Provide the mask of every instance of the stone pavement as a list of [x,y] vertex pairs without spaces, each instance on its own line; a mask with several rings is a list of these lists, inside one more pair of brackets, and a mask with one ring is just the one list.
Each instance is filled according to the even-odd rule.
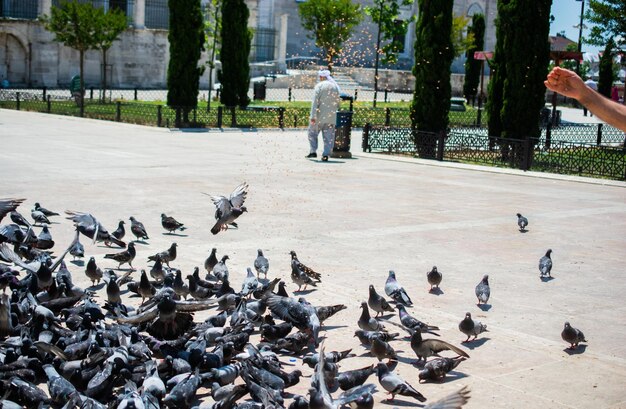
[[[150,236],[149,245],[138,244],[137,268],[147,268],[147,256],[166,249],[173,240],[180,246],[175,266],[187,274],[203,262],[212,246],[218,248],[218,255],[229,254],[233,286],[237,288],[261,247],[270,261],[270,277],[283,277],[292,292],[288,252],[295,249],[302,261],[323,274],[322,283],[306,297],[315,305],[344,303],[348,308],[326,322],[326,350],[352,349],[359,357],[344,361],[342,371],[376,363],[353,336],[360,310],[360,301],[366,299],[369,283],[381,293],[389,270],[393,269],[416,305],[408,311],[421,320],[441,327],[441,338],[457,345],[466,338],[456,328],[467,310],[490,330],[465,347],[471,357],[441,384],[418,384],[418,369],[409,364],[415,357],[406,340],[392,342],[400,357],[397,371],[432,401],[467,384],[473,393],[467,408],[626,408],[626,275],[624,251],[626,240],[626,184],[585,178],[536,175],[515,170],[495,171],[489,168],[360,154],[358,139],[353,142],[354,158],[321,162],[305,160],[307,143],[305,131],[229,131],[189,132],[0,109],[0,197],[27,197],[20,210],[27,215],[36,200],[49,209],[89,211],[112,231],[118,220],[134,216],[144,223]],[[248,212],[240,218],[240,229],[211,236],[214,207],[202,192],[227,194],[242,181],[249,182]],[[565,320],[584,331],[589,343],[572,353],[559,336]],[[489,274],[492,291],[489,309],[478,309],[473,289],[484,274]],[[159,222],[163,211],[190,227],[179,237],[164,235]],[[66,219],[57,218],[51,232],[60,249],[72,239],[72,227]],[[548,248],[553,249],[553,281],[541,282],[537,262]],[[112,250],[83,240],[87,256],[94,256],[101,267],[116,268],[116,263],[101,257]],[[429,294],[425,274],[435,264],[443,274],[442,295]],[[529,232],[518,232],[515,213],[519,212],[529,217]],[[376,407],[418,406],[414,400],[399,397],[393,404],[377,403]],[[87,287],[83,267],[69,264],[76,281]],[[295,389],[305,394],[310,379],[304,377]],[[379,402],[386,397],[380,386],[375,401]]]

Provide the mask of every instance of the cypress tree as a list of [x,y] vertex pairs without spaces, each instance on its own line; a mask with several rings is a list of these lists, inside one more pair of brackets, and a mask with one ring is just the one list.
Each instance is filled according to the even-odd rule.
[[[502,126],[501,113],[503,102],[503,89],[506,76],[505,53],[505,39],[508,20],[504,15],[508,10],[506,7],[511,0],[499,0],[497,5],[498,11],[498,17],[495,22],[496,28],[496,44],[494,52],[494,57],[490,63],[490,79],[488,87],[488,98],[486,106],[486,110],[488,117],[488,135],[492,137],[501,137],[502,133]],[[490,146],[493,146],[493,142],[490,142]]]
[[611,39],[609,39],[606,45],[602,56],[599,63],[599,71],[598,92],[608,98],[612,97],[611,96],[611,92],[613,81],[613,55],[614,41]]
[[503,104],[501,113],[503,129],[502,137],[518,139],[538,138],[540,134],[539,122],[540,110],[545,104],[545,88],[544,81],[547,75],[550,56],[549,38],[550,16],[552,0],[511,0],[508,5],[509,11],[503,17],[510,18],[504,44],[506,52],[505,62],[506,78],[503,84]]
[[[167,75],[167,85],[168,89],[167,104],[171,107],[182,107],[183,121],[188,123],[188,113],[197,106],[199,86],[199,79],[203,72],[204,68],[198,64],[204,46],[205,38],[202,12],[200,0],[168,0],[169,14],[169,31],[168,38],[170,46],[170,57]],[[179,111],[177,111],[176,124],[180,123]]]
[[243,0],[224,0],[222,12],[222,20],[221,33],[222,45],[220,54],[222,65],[222,69],[219,77],[222,87],[220,99],[223,104],[229,107],[239,106],[244,107],[251,103],[248,94],[250,78],[249,57],[252,36],[248,28],[249,9]]
[[412,128],[420,157],[435,157],[436,136],[429,134],[424,134],[418,131],[437,133],[446,131],[448,127],[451,91],[450,78],[450,68],[454,55],[451,36],[452,32],[452,18],[453,0],[418,0],[419,13],[416,28],[415,53],[415,63],[413,70],[416,82],[411,111]]
[[482,51],[484,46],[485,22],[484,15],[477,13],[472,16],[472,26],[468,29],[474,36],[475,41],[474,46],[469,48],[466,53],[465,70],[465,74],[463,90],[463,94],[468,101],[473,100],[477,94],[480,82],[481,60],[474,60],[474,51]]

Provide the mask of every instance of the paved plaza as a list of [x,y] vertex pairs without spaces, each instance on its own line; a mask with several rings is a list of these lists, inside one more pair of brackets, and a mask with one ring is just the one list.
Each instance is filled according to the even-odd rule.
[[[328,163],[303,159],[308,150],[306,131],[238,130],[183,131],[0,109],[0,197],[28,198],[19,209],[27,218],[35,201],[54,211],[72,210],[90,212],[111,231],[119,220],[133,216],[145,224],[150,244],[137,244],[136,269],[148,268],[147,257],[168,248],[174,240],[180,246],[174,266],[186,275],[202,264],[213,246],[219,255],[228,254],[232,286],[237,289],[260,248],[270,261],[269,278],[282,277],[291,293],[298,288],[291,282],[289,250],[296,250],[300,260],[322,274],[322,283],[304,296],[314,305],[346,304],[347,308],[328,320],[323,331],[327,351],[352,348],[357,357],[342,361],[341,371],[377,363],[353,335],[370,283],[381,293],[389,270],[393,270],[415,304],[408,311],[418,319],[440,327],[441,338],[458,346],[466,338],[457,328],[467,311],[490,330],[462,347],[471,356],[441,383],[419,384],[414,354],[407,340],[392,341],[400,360],[396,371],[432,402],[468,384],[472,397],[466,408],[626,408],[626,183],[393,157],[360,153],[360,132],[353,132],[352,159],[331,159]],[[206,194],[228,194],[244,180],[251,187],[246,202],[249,211],[238,220],[240,228],[211,236],[214,208]],[[570,353],[560,335],[565,320],[584,332],[589,343]],[[59,216],[51,229],[58,254],[72,240],[72,223]],[[81,237],[88,257],[95,256],[100,267],[114,268],[118,264],[101,256],[112,250]],[[477,308],[474,288],[484,274],[489,274],[492,294],[488,308]],[[160,223],[161,212],[174,217],[189,227],[181,236],[164,235]],[[539,279],[538,260],[551,247],[554,279],[544,283]],[[429,294],[426,274],[435,264],[443,274],[442,295]],[[418,407],[416,400],[400,397],[393,403],[378,403],[387,397],[379,385],[375,407]],[[68,264],[79,286],[90,286],[81,266]],[[529,219],[528,233],[519,233],[516,215],[519,211]],[[311,379],[305,377],[291,390],[305,395]],[[196,313],[196,321],[214,312]],[[100,301],[107,298],[102,288],[97,294]],[[398,323],[397,314],[386,317]],[[375,375],[368,380],[378,385]]]

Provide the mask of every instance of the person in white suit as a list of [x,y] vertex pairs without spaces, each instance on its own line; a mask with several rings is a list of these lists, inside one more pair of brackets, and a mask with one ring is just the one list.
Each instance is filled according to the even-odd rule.
[[324,147],[323,145],[322,161],[327,161],[334,145],[335,133],[336,116],[340,103],[340,89],[328,70],[320,70],[318,74],[320,82],[314,87],[314,95],[311,107],[310,120],[308,131],[308,137],[310,145],[310,152],[305,158],[317,158],[318,138],[319,132],[322,132]]

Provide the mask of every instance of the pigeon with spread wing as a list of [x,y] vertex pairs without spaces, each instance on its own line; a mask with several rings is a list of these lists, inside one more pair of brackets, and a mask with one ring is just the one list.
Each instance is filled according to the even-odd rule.
[[230,226],[237,228],[238,226],[235,221],[242,213],[247,212],[247,208],[243,205],[247,195],[248,184],[244,182],[235,188],[229,197],[209,195],[216,208],[215,216],[216,222],[211,231],[214,235],[218,233],[222,230],[226,230]]

